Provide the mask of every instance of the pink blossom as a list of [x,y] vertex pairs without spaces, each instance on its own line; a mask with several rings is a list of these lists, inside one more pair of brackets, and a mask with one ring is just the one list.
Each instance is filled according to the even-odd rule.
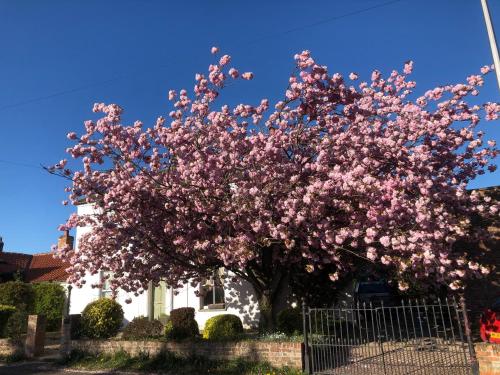
[[224,66],[228,64],[230,62],[231,58],[229,55],[225,55],[220,58],[220,60],[219,65]]
[[[193,91],[169,91],[169,118],[160,117],[150,125],[137,121],[127,124],[118,105],[95,103],[96,119],[85,121],[80,138],[74,132],[67,134],[73,145],[66,150],[77,169],[70,171],[63,160],[49,170],[70,180],[68,203],[91,202],[96,210],[92,215],[71,215],[59,229],[90,228],[78,240],[78,251],[66,248],[53,251],[71,265],[70,282],[82,287],[87,274],[107,270],[114,273],[112,286],[133,294],[143,293],[151,282],[165,281],[178,289],[187,281],[199,282],[220,267],[248,276],[257,290],[267,290],[280,270],[326,271],[335,281],[356,271],[359,262],[384,270],[403,290],[413,282],[461,287],[461,280],[486,274],[488,266],[480,264],[472,253],[452,249],[454,243],[465,237],[484,238],[484,233],[469,226],[464,217],[479,213],[487,218],[497,216],[499,205],[464,189],[475,177],[495,170],[496,143],[483,144],[486,136],[477,129],[482,120],[499,118],[499,103],[479,103],[474,96],[485,77],[469,76],[468,82],[436,87],[414,96],[415,82],[407,80],[412,62],[386,76],[375,70],[370,84],[348,85],[340,73],[330,73],[326,66],[318,64],[308,50],[296,55],[297,72],[288,78],[289,85],[274,105],[265,99],[230,105],[220,101],[228,80],[239,76],[237,69],[229,67],[229,57],[224,56],[204,74],[196,73]],[[254,75],[247,71],[242,77],[250,80]],[[270,262],[264,268],[260,261]]]
[[235,79],[239,76],[239,72],[234,68],[230,68],[228,72],[230,76],[234,79]]
[[251,72],[246,72],[241,75],[241,77],[244,79],[249,80],[253,79],[253,73]]
[[211,52],[212,54],[216,54],[219,50],[219,48],[214,46],[214,47],[211,48]]

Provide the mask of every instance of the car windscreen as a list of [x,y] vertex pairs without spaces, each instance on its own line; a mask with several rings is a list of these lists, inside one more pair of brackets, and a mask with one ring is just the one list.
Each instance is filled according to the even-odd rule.
[[387,294],[391,293],[391,289],[387,284],[379,283],[374,283],[364,284],[364,283],[359,285],[358,290],[358,294]]

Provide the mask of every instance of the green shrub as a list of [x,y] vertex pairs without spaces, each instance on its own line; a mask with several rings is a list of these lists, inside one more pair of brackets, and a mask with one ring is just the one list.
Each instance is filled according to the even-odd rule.
[[71,339],[79,339],[82,337],[83,333],[81,314],[70,314],[68,318],[70,323],[70,335]]
[[203,338],[211,340],[232,339],[239,337],[243,332],[243,326],[241,321],[239,317],[235,315],[229,314],[222,314],[210,318],[206,321],[205,326],[203,333]]
[[8,337],[14,337],[26,332],[27,326],[28,315],[34,313],[34,292],[31,284],[18,281],[12,281],[0,284],[0,305],[8,305],[13,306],[17,309],[9,318],[5,330],[5,335]]
[[301,333],[303,328],[303,323],[301,310],[298,308],[287,308],[278,313],[277,318],[277,325],[278,331],[282,332],[288,335],[293,335]]
[[35,314],[40,314],[46,316],[46,330],[50,332],[59,330],[60,329],[65,301],[65,292],[63,287],[59,283],[45,282],[33,284],[33,288],[35,296],[34,310]]
[[161,323],[165,326],[170,319],[170,316],[164,313],[161,313],[158,319]]
[[6,337],[5,336],[6,332],[7,323],[9,319],[14,313],[17,309],[13,306],[7,305],[0,305],[0,338]]
[[164,327],[164,333],[165,337],[170,338],[172,337],[172,332],[173,328],[172,321],[170,320],[168,320]]
[[127,325],[123,331],[123,338],[129,340],[151,338],[158,337],[163,334],[164,327],[162,323],[158,320],[154,319],[150,321],[147,317],[136,317]]
[[181,340],[187,338],[195,337],[199,335],[199,330],[197,322],[194,318],[195,310],[192,308],[179,308],[171,311],[170,319],[167,324],[165,332],[167,337],[174,340]]
[[82,334],[87,337],[92,338],[109,338],[115,336],[118,332],[123,320],[123,310],[120,304],[114,300],[107,298],[102,298],[88,304],[82,312],[81,321]]

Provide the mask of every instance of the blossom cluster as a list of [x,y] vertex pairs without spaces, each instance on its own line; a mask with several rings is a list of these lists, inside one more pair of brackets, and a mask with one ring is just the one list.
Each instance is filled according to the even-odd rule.
[[[469,105],[466,100],[469,95],[476,95],[491,67],[483,67],[480,74],[467,77],[467,83],[437,87],[416,98],[413,92],[417,83],[408,79],[414,64],[407,61],[402,72],[394,71],[387,77],[375,70],[368,81],[359,82],[358,74],[352,72],[346,79],[316,62],[307,50],[295,56],[297,70],[290,78],[283,100],[275,103],[272,112],[268,100],[264,99],[257,105],[245,104],[216,106],[218,96],[229,80],[253,79],[252,72],[241,73],[231,65],[231,56],[224,55],[203,74],[196,74],[194,92],[169,90],[168,97],[174,106],[168,118],[160,117],[152,127],[145,127],[140,121],[130,125],[122,124],[122,109],[117,105],[95,104],[94,112],[103,114],[97,121],[86,121],[83,135],[72,132],[67,137],[76,144],[66,150],[71,157],[82,162],[81,167],[70,171],[65,160],[53,167],[71,180],[69,200],[73,205],[84,201],[95,205],[94,215],[72,215],[60,229],[88,226],[93,229],[83,236],[76,250],[65,248],[57,250],[58,256],[70,262],[70,282],[81,285],[86,274],[106,270],[114,272],[112,286],[141,294],[150,281],[166,280],[172,287],[189,280],[196,280],[215,267],[223,266],[242,276],[259,260],[259,250],[273,245],[279,248],[272,261],[287,266],[306,263],[308,272],[334,265],[337,271],[329,276],[332,281],[352,271],[358,259],[381,265],[393,274],[402,290],[408,288],[408,280],[417,279],[446,284],[453,289],[460,288],[465,277],[488,274],[488,268],[478,264],[465,253],[454,250],[453,244],[471,231],[469,217],[474,213],[498,215],[499,205],[465,189],[476,176],[496,169],[493,160],[498,154],[497,145],[476,129],[481,119],[496,120],[500,111],[500,104]],[[214,46],[212,54],[220,53]]]

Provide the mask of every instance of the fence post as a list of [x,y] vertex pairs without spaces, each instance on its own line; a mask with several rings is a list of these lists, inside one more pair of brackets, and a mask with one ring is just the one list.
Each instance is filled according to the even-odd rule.
[[470,358],[471,364],[472,373],[475,375],[479,374],[479,365],[478,361],[476,357],[475,350],[474,346],[472,342],[470,325],[468,317],[465,299],[463,295],[460,298],[460,303],[462,311],[464,322],[465,333],[467,340]]
[[307,374],[311,374],[310,364],[309,351],[308,329],[306,328],[308,327],[307,320],[308,317],[306,303],[304,297],[302,300],[302,305],[303,327],[303,354],[304,368],[304,372]]

